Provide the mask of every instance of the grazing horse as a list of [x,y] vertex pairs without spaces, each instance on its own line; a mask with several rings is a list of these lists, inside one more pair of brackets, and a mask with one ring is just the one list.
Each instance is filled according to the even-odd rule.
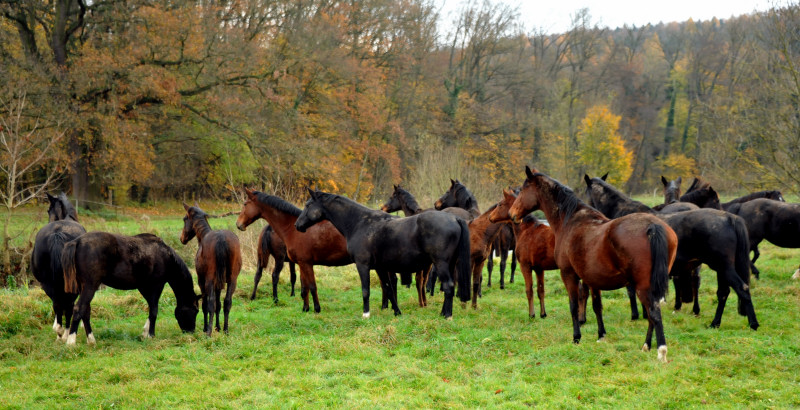
[[363,304],[363,317],[368,318],[370,314],[369,303],[369,271],[374,268],[385,288],[390,290],[390,300],[396,316],[401,313],[397,304],[395,275],[393,281],[389,281],[389,272],[418,272],[433,264],[442,283],[445,299],[441,313],[446,318],[451,318],[456,272],[458,267],[458,296],[463,303],[470,299],[469,250],[470,243],[468,226],[464,220],[443,212],[426,212],[403,218],[390,215],[381,211],[373,210],[341,196],[308,189],[311,197],[294,225],[302,233],[321,221],[329,220],[346,239],[348,252],[355,263],[361,280]]
[[236,286],[242,263],[240,246],[238,237],[232,232],[228,230],[212,230],[208,222],[208,215],[197,206],[183,205],[187,213],[184,217],[184,226],[180,236],[181,243],[185,245],[196,236],[199,244],[195,260],[195,265],[203,302],[202,306],[204,315],[204,331],[210,337],[216,314],[216,330],[220,332],[220,300],[223,287],[227,286],[224,302],[224,332],[228,334],[229,315]]
[[602,340],[605,336],[600,291],[617,289],[632,283],[640,300],[648,312],[648,326],[643,351],[650,351],[653,330],[655,330],[659,361],[667,362],[667,351],[660,306],[668,287],[668,274],[675,257],[677,237],[668,225],[653,215],[641,213],[636,213],[612,220],[582,202],[570,188],[547,176],[526,166],[526,178],[519,195],[508,212],[513,222],[517,222],[530,212],[541,208],[550,224],[555,237],[555,259],[568,292],[573,323],[573,342],[579,343],[581,335],[578,313],[580,279],[591,288],[593,307],[598,323],[598,338]]
[[347,251],[345,239],[330,222],[321,223],[311,228],[306,232],[299,232],[294,225],[301,212],[299,208],[280,198],[245,188],[247,197],[236,223],[237,228],[242,231],[259,218],[264,218],[284,242],[289,259],[297,263],[300,270],[301,294],[303,301],[303,312],[309,312],[309,293],[313,299],[315,313],[321,312],[313,266],[317,265],[328,266],[344,266],[353,262]]
[[[718,288],[717,292],[718,302],[715,316],[711,323],[711,327],[719,327],[726,301],[732,286],[739,298],[739,314],[747,316],[749,324],[755,331],[758,325],[749,290],[749,270],[748,255],[749,243],[745,224],[742,219],[723,211],[706,209],[667,214],[656,214],[649,208],[637,201],[632,200],[602,179],[585,176],[586,190],[594,207],[608,217],[617,218],[630,214],[632,207],[639,206],[638,212],[655,214],[670,226],[678,236],[678,247],[675,260],[670,273],[673,278],[676,291],[675,309],[680,310],[682,296],[685,302],[691,300],[681,292],[687,281],[691,280],[693,285],[694,313],[699,314],[699,304],[697,296],[698,277],[696,272],[700,264],[704,263],[717,272]],[[631,297],[631,309],[636,310],[635,301]]]
[[167,282],[175,293],[176,305],[174,313],[180,328],[185,332],[194,332],[198,307],[191,274],[183,261],[176,252],[155,235],[145,233],[134,236],[128,236],[102,232],[89,232],[66,244],[62,255],[63,273],[65,292],[80,294],[74,309],[72,320],[66,340],[68,345],[75,344],[79,321],[83,321],[88,344],[96,344],[90,322],[91,302],[99,286],[103,284],[113,288],[125,290],[137,289],[146,300],[149,310],[148,318],[144,325],[143,338],[149,338],[154,336],[160,296]]
[[[760,272],[754,265],[760,254],[758,246],[764,239],[778,247],[789,248],[800,248],[800,204],[793,204],[764,198],[760,198],[745,202],[733,204],[728,208],[728,212],[742,217],[746,223],[750,242],[750,250],[754,252],[751,262],[751,268],[757,279]],[[800,277],[800,267],[794,273],[793,277]]]
[[68,293],[64,292],[63,271],[61,260],[61,254],[66,243],[86,233],[85,229],[78,223],[77,213],[65,194],[61,193],[56,197],[46,194],[50,204],[48,209],[49,221],[36,235],[30,263],[32,273],[52,302],[53,310],[55,317],[53,328],[59,338],[70,326],[74,302],[78,295],[74,293]]
[[[451,179],[451,185],[448,189],[435,203],[435,209],[440,210],[450,207],[455,207],[467,210],[473,218],[478,217],[481,213],[479,209],[477,199],[460,181]],[[510,283],[513,283],[513,277],[516,266],[516,258],[513,254],[514,244],[513,230],[507,223],[501,227],[501,231],[492,245],[493,247],[492,252],[497,253],[500,258],[500,288],[505,289],[504,281],[505,269],[509,251],[512,250],[511,276]],[[487,286],[491,287],[491,277],[494,261],[490,256],[487,261]]]
[[[274,230],[271,225],[266,225],[259,235],[257,254],[257,268],[254,279],[254,283],[251,300],[255,299],[259,282],[261,278],[263,269],[267,267],[271,256],[274,260],[274,265],[272,273],[272,294],[274,303],[278,304],[277,288],[280,274],[288,257],[286,247],[284,243]],[[296,280],[295,263],[288,259],[290,272],[291,292],[291,296],[295,296],[295,286]]]
[[[545,292],[544,271],[558,269],[555,257],[555,237],[549,224],[543,223],[532,215],[526,215],[519,224],[513,224],[514,234],[516,238],[515,253],[518,259],[525,282],[526,295],[528,300],[528,313],[531,318],[535,317],[533,301],[532,272],[536,272],[537,292],[540,304],[540,318],[547,317],[544,300]],[[490,221],[495,222],[511,221],[509,211],[517,196],[513,191],[503,190],[504,199],[492,211],[489,217]],[[585,322],[585,311],[582,317]]]

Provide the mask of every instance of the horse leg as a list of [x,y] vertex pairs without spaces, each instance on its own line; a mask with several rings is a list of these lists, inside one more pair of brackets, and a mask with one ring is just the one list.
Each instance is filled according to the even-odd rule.
[[273,269],[272,276],[273,296],[273,300],[276,305],[278,302],[277,290],[279,279],[280,274],[284,266],[283,260],[279,260],[277,257],[273,257],[275,265]]
[[318,296],[318,292],[316,283],[315,279],[315,275],[313,270],[313,266],[309,266],[310,271],[308,277],[307,285],[310,293],[313,299],[314,307],[314,313],[320,313],[321,309]]
[[691,280],[691,287],[693,302],[693,307],[692,311],[694,315],[699,316],[700,311],[699,300],[699,288],[701,279],[699,274],[700,270],[699,266],[693,270],[690,280]]
[[710,327],[714,328],[718,328],[721,323],[721,319],[725,306],[728,297],[730,293],[730,289],[727,278],[723,272],[717,272],[717,278],[718,286],[717,293],[718,303],[716,311],[715,316],[710,325]]
[[750,328],[756,331],[759,326],[754,310],[748,284],[743,281],[733,268],[730,268],[725,271],[725,275],[728,283],[737,295],[738,299],[738,308],[739,314],[747,317]]
[[229,314],[232,304],[232,298],[236,288],[236,283],[237,282],[233,281],[228,284],[224,301],[224,325],[223,330],[227,335],[228,331],[228,324]]
[[159,289],[139,289],[140,292],[145,299],[148,305],[148,318],[143,327],[142,338],[152,338],[155,334],[155,325],[159,307],[159,301],[163,288]]
[[290,261],[289,262],[290,276],[291,288],[291,292],[290,296],[295,296],[295,286],[296,280],[295,263]]
[[73,309],[73,314],[70,326],[69,331],[66,335],[66,345],[76,345],[77,332],[80,322],[83,321],[85,329],[87,333],[87,343],[91,344],[95,344],[95,339],[91,331],[91,326],[89,322],[89,317],[91,308],[90,303],[94,296],[96,288],[85,283],[83,288],[81,291],[79,299]]
[[500,262],[499,266],[500,274],[500,289],[505,289],[504,278],[507,259],[508,255],[507,251],[501,248],[500,250],[499,248],[500,256]]
[[[630,303],[631,313],[631,320],[639,320],[639,312],[636,297],[636,290],[633,284],[630,284],[626,287]],[[677,294],[677,288],[676,291]]]
[[[391,302],[392,307],[395,316],[402,315],[398,305],[397,300],[397,273],[383,272],[382,275],[384,278],[388,292],[389,301]],[[381,276],[380,272],[378,276]]]
[[[262,272],[264,267],[262,266],[260,260],[257,265],[257,268],[254,279],[254,283],[253,290],[251,295],[250,300],[254,300],[256,298],[257,288],[262,276]],[[273,288],[273,296],[275,299],[275,292]]]
[[472,301],[471,299],[473,309],[477,309],[477,298],[478,298],[482,280],[482,276],[483,262],[473,263],[472,272],[472,284],[473,288],[472,297]]
[[514,283],[515,269],[516,271],[517,262],[516,258],[515,249],[512,249],[511,252],[512,252],[511,259],[511,271],[510,276],[509,283]]
[[216,319],[215,328],[218,333],[221,329],[220,324],[220,313],[222,309],[222,305],[221,300],[222,289],[216,289],[214,294],[215,296],[215,309],[216,307],[215,314],[215,321]]
[[[453,276],[454,278],[455,269],[450,269],[450,264],[446,261],[440,261],[435,263],[435,270],[441,282],[441,289],[444,294],[444,302],[440,315],[447,319],[452,318],[453,300],[455,286]],[[458,274],[470,274],[470,272],[458,272]]]
[[580,325],[578,316],[579,306],[579,277],[570,269],[562,269],[561,272],[562,281],[564,282],[569,298],[569,304],[573,325],[573,342],[576,344],[580,343],[581,337]]
[[598,341],[602,341],[606,333],[604,326],[604,322],[602,316],[602,308],[601,291],[592,288],[591,293],[593,305],[593,310],[596,316],[598,325]]
[[494,263],[493,258],[494,260],[494,255],[497,251],[498,242],[496,239],[493,244],[486,262],[487,270],[487,287],[491,287],[491,276],[493,268]]
[[586,312],[587,302],[589,297],[590,289],[588,285],[585,282],[581,281],[579,282],[578,293],[579,297],[578,304],[578,321],[581,326],[586,323]]
[[650,300],[646,289],[639,288],[637,291],[640,301],[648,312],[648,329],[646,335],[646,341],[642,348],[645,352],[650,350],[651,346],[653,329],[655,330],[658,354],[658,360],[662,362],[667,362],[667,350],[663,327],[663,322],[661,316],[660,302],[655,300]]
[[[540,303],[540,318],[544,318],[547,316],[545,308],[545,304],[544,300],[545,294],[544,285],[544,270],[539,267],[536,271],[537,283],[537,292]],[[532,294],[529,298],[529,306],[531,304]],[[532,316],[533,314],[532,305],[530,312]]]
[[208,337],[211,335],[214,321],[215,307],[215,292],[213,280],[207,280],[205,283],[205,288],[203,294],[204,301],[203,305],[204,315],[204,330]]
[[525,289],[526,295],[528,302],[528,313],[530,318],[535,318],[535,314],[533,304],[533,288],[532,290],[533,283],[531,266],[526,263],[521,263],[520,265],[524,280],[525,284]]
[[425,307],[424,298],[425,293],[423,287],[424,289],[424,284],[426,277],[424,271],[416,272],[415,279],[415,285],[417,292],[418,298],[418,302],[420,307]]
[[755,263],[758,258],[759,258],[760,254],[759,250],[758,249],[758,244],[761,242],[751,242],[751,249],[753,252],[753,257],[751,260],[751,270],[756,279],[759,279],[760,273],[760,271],[756,268]]
[[[683,280],[682,275],[672,275],[672,279],[674,290],[675,296],[674,311],[680,311],[682,304],[682,292],[683,288],[682,281]],[[635,298],[631,297],[632,306],[632,310],[636,305]],[[629,297],[632,296],[629,288]]]
[[303,306],[302,311],[307,312],[310,310],[309,305],[309,276],[313,274],[312,266],[305,263],[299,263],[300,270],[301,292],[301,296],[303,300]]
[[379,281],[380,279],[382,297],[381,310],[388,309],[389,304],[390,295],[389,297],[390,289],[388,288],[388,284],[385,278],[378,272]]
[[436,281],[438,274],[435,269],[436,268],[432,266],[430,269],[428,282],[427,283],[427,289],[429,292],[431,297],[433,297],[435,288]]
[[369,267],[366,265],[357,264],[357,268],[361,283],[362,288],[363,310],[362,314],[362,318],[370,318],[369,300],[370,290]]

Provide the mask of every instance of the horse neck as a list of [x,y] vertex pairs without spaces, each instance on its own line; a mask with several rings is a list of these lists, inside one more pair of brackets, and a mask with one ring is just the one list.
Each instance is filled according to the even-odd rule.
[[194,230],[199,242],[202,242],[204,238],[208,233],[212,231],[212,230],[208,222],[205,218],[193,218],[192,222],[192,226]]
[[[193,281],[190,273],[184,264],[180,263],[175,259],[174,264],[176,265],[169,269],[167,275],[167,280],[175,295],[176,301],[179,306],[185,304],[187,300],[191,303],[191,299],[190,298],[194,296]],[[178,258],[176,254],[170,257]]]
[[[369,222],[374,216],[373,211],[355,202],[338,196],[322,204],[327,218],[336,229],[340,231],[345,238],[350,237],[357,228],[357,227],[365,222]],[[383,218],[386,214],[381,215]]]
[[489,215],[493,209],[488,211],[469,222],[469,225],[482,234],[482,242],[485,244],[492,242],[500,232],[503,223],[492,223],[489,219]]
[[258,202],[260,210],[260,216],[267,221],[270,226],[278,233],[281,238],[287,238],[291,232],[296,232],[296,229],[294,225],[298,217],[289,213],[285,212],[261,202]]
[[402,211],[404,212],[405,216],[410,216],[418,214],[423,211],[413,196],[409,194],[402,198],[400,202]]

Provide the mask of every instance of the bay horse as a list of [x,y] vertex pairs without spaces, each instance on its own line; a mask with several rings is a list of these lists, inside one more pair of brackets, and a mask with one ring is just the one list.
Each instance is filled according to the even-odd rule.
[[[362,317],[368,318],[370,314],[369,303],[369,273],[373,268],[388,290],[396,289],[396,275],[393,281],[389,281],[389,272],[418,272],[433,264],[442,283],[445,298],[441,314],[446,318],[452,317],[452,305],[454,293],[456,267],[458,271],[458,296],[463,303],[470,299],[470,275],[465,273],[469,272],[469,230],[465,221],[445,212],[425,212],[403,218],[397,217],[378,210],[373,210],[341,196],[308,189],[310,197],[294,225],[301,232],[305,232],[318,223],[327,220],[344,236],[351,259],[356,265],[362,284],[363,312]],[[401,314],[397,302],[396,292],[392,291],[389,296],[395,315]]]
[[482,274],[483,266],[487,258],[491,258],[492,248],[497,238],[502,232],[503,228],[509,224],[505,222],[491,222],[489,217],[491,213],[498,205],[494,205],[485,212],[479,216],[471,220],[468,224],[470,239],[470,261],[472,272],[472,284],[473,288],[472,297],[472,307],[477,309],[477,301],[480,291],[480,287],[482,280]]
[[[451,207],[459,208],[467,210],[473,218],[477,217],[481,214],[477,200],[467,187],[459,181],[451,179],[451,185],[435,203],[435,209],[442,210]],[[513,278],[516,267],[516,258],[513,252],[515,246],[514,239],[513,230],[507,223],[501,227],[501,231],[492,245],[493,247],[492,252],[497,254],[500,258],[500,288],[505,289],[504,279],[506,263],[509,251],[512,251],[511,274],[509,283],[513,283]],[[486,262],[487,266],[487,286],[491,287],[491,277],[494,261],[490,256]]]
[[[277,288],[280,274],[288,257],[286,247],[283,241],[274,230],[271,225],[266,225],[259,235],[257,253],[257,268],[255,273],[253,290],[250,299],[254,300],[256,296],[257,290],[262,274],[263,269],[267,267],[271,256],[274,261],[274,265],[272,273],[272,294],[274,303],[278,304]],[[295,296],[295,285],[296,281],[295,264],[292,260],[288,260],[290,272],[291,296]]]
[[[720,210],[704,209],[677,213],[663,214],[656,213],[645,205],[628,197],[601,178],[590,178],[585,174],[586,190],[593,206],[609,218],[618,218],[636,212],[653,214],[659,217],[673,229],[678,239],[678,246],[675,260],[670,273],[673,278],[676,291],[675,309],[679,311],[682,301],[695,300],[693,312],[699,315],[699,302],[697,296],[697,289],[699,285],[698,269],[700,264],[704,263],[717,273],[717,292],[718,302],[715,316],[711,323],[711,327],[719,327],[726,301],[732,286],[739,299],[739,313],[747,317],[750,327],[755,330],[759,327],[754,310],[749,289],[749,263],[748,258],[749,242],[745,222],[740,218]],[[688,282],[691,286],[691,295],[687,296],[682,289]],[[631,298],[631,311],[636,309],[635,301]]]
[[64,291],[64,280],[61,256],[66,243],[86,233],[85,229],[78,223],[78,217],[76,211],[63,192],[56,197],[47,194],[49,205],[48,211],[49,223],[37,232],[34,242],[30,265],[33,275],[52,302],[52,306],[55,317],[53,328],[59,338],[70,326],[74,302],[78,295],[74,293],[68,293]]
[[[536,273],[537,293],[540,303],[540,318],[546,318],[545,301],[544,303],[545,291],[544,271],[558,269],[555,257],[555,237],[550,225],[539,220],[532,215],[527,215],[517,224],[512,224],[516,239],[515,254],[518,259],[525,283],[526,294],[528,301],[528,313],[531,318],[535,317],[533,301],[533,288],[532,272]],[[503,189],[504,198],[492,211],[489,216],[489,220],[493,222],[511,222],[509,211],[517,196],[513,191]],[[585,312],[583,312],[583,321],[585,321]]]
[[96,344],[90,322],[91,302],[97,290],[101,284],[117,289],[128,290],[137,289],[148,304],[149,314],[144,326],[142,338],[150,338],[154,336],[160,296],[167,282],[175,293],[176,305],[174,314],[180,328],[185,332],[194,332],[198,307],[191,274],[183,261],[174,250],[153,234],[146,233],[130,236],[101,232],[89,232],[66,244],[62,254],[64,292],[79,294],[68,333],[64,335],[68,345],[75,345],[79,322],[83,321],[88,344]]
[[345,237],[329,222],[324,222],[314,226],[306,232],[299,232],[294,225],[301,212],[299,208],[280,198],[253,190],[245,188],[247,198],[235,224],[239,230],[243,231],[257,219],[262,218],[272,227],[285,244],[289,260],[295,262],[298,266],[300,271],[301,293],[303,300],[302,312],[309,312],[309,293],[313,300],[315,313],[321,312],[313,265],[330,266],[344,266],[353,263],[347,251]]
[[[183,203],[186,214],[183,219],[184,226],[180,236],[181,243],[185,245],[196,236],[199,244],[195,259],[195,267],[203,301],[202,305],[204,317],[204,332],[210,337],[216,315],[216,330],[220,332],[220,309],[223,308],[224,318],[223,330],[227,335],[229,328],[229,316],[233,298],[242,264],[241,251],[238,237],[232,232],[228,230],[212,230],[208,222],[208,215],[197,206],[190,206]],[[223,287],[227,287],[223,306],[219,303]]]
[[546,175],[526,166],[526,177],[519,195],[508,212],[513,222],[517,222],[530,212],[541,208],[549,222],[555,237],[554,255],[569,296],[573,325],[573,342],[579,343],[581,334],[578,316],[579,292],[579,281],[583,281],[591,289],[593,309],[598,321],[598,339],[602,340],[606,333],[602,317],[602,305],[600,291],[617,289],[632,283],[640,300],[648,312],[648,328],[642,351],[650,351],[654,329],[659,360],[666,363],[667,351],[660,306],[668,287],[668,274],[674,260],[678,242],[674,231],[665,223],[654,215],[637,213],[611,220],[595,209],[583,203],[572,190]]

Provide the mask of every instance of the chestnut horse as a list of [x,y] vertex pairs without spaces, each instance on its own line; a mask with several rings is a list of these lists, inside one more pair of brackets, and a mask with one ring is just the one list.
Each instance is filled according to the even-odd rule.
[[677,246],[677,237],[668,225],[653,215],[637,213],[611,220],[593,208],[583,203],[570,188],[547,176],[526,166],[526,177],[520,193],[509,211],[509,215],[516,223],[533,210],[541,209],[550,223],[555,237],[555,259],[568,292],[573,323],[573,342],[578,343],[581,338],[580,326],[578,318],[579,280],[583,281],[591,290],[594,311],[598,322],[598,338],[603,339],[606,334],[602,317],[602,304],[599,291],[617,289],[633,282],[638,297],[648,311],[648,329],[642,350],[649,351],[655,329],[659,360],[666,362],[667,351],[660,306],[668,288],[668,275],[675,257]]
[[299,232],[294,225],[301,212],[299,208],[280,198],[253,190],[245,188],[247,197],[236,223],[237,228],[243,231],[258,218],[264,218],[283,241],[286,246],[288,259],[297,263],[300,270],[301,294],[303,301],[303,312],[309,312],[309,293],[313,299],[315,313],[321,312],[313,267],[314,265],[331,266],[343,266],[353,263],[347,251],[345,239],[333,225],[327,222],[316,225],[305,232]]
[[147,233],[131,236],[100,232],[89,232],[65,244],[62,255],[64,291],[68,293],[79,293],[69,330],[64,336],[68,345],[75,345],[78,325],[82,319],[89,344],[96,344],[90,323],[91,301],[101,284],[118,289],[128,290],[137,289],[147,302],[149,313],[142,336],[147,339],[154,336],[160,296],[167,282],[172,289],[176,298],[175,318],[183,332],[194,332],[197,312],[197,300],[191,274],[183,261],[172,248],[167,245],[157,236]]
[[311,199],[306,202],[304,210],[295,223],[296,228],[303,233],[324,220],[330,221],[346,239],[348,251],[357,268],[362,286],[363,310],[362,318],[370,317],[369,301],[370,287],[369,273],[373,268],[380,278],[384,291],[389,290],[390,299],[395,315],[402,314],[397,306],[396,287],[396,276],[390,281],[389,272],[411,273],[426,269],[433,264],[442,282],[445,299],[441,313],[446,318],[452,317],[452,305],[456,278],[455,271],[458,266],[458,296],[464,302],[470,299],[470,275],[464,273],[469,272],[469,230],[465,221],[450,214],[442,212],[426,212],[403,218],[389,215],[381,211],[373,210],[341,196],[308,189]]
[[209,337],[212,332],[212,327],[216,315],[216,330],[220,332],[220,300],[223,287],[227,286],[224,302],[224,332],[228,334],[229,316],[233,296],[242,264],[241,252],[238,237],[232,232],[228,230],[212,230],[207,220],[208,215],[197,206],[183,205],[187,213],[184,217],[184,226],[180,236],[181,243],[185,245],[196,236],[199,244],[195,260],[196,271],[203,302],[202,306],[204,315],[204,330]]
[[[274,260],[274,265],[272,273],[272,294],[274,303],[278,304],[277,288],[280,274],[288,257],[286,247],[284,243],[274,230],[271,225],[266,225],[259,235],[257,254],[257,268],[255,273],[253,290],[251,296],[251,301],[255,299],[259,282],[261,278],[263,269],[267,267],[271,256]],[[295,296],[295,286],[296,280],[295,263],[288,259],[290,272],[291,296]]]
[[50,203],[48,213],[50,222],[37,232],[31,257],[31,269],[32,273],[52,302],[52,306],[55,317],[53,328],[59,338],[70,326],[74,302],[78,295],[74,293],[68,293],[64,292],[63,272],[61,256],[65,244],[87,232],[78,222],[77,213],[65,194],[61,193],[56,197],[46,194]]

